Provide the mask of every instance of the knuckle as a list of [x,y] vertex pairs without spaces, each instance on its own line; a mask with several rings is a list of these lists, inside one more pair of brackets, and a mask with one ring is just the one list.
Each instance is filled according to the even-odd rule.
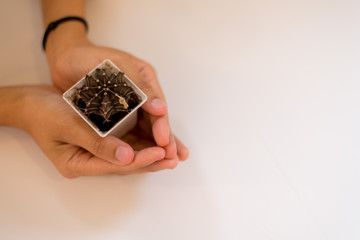
[[54,160],[54,164],[60,174],[64,177],[68,179],[73,179],[77,177],[79,177],[70,165],[71,161],[71,157],[70,159],[66,157],[63,156],[61,157],[55,161]]
[[155,80],[156,76],[155,68],[150,64],[146,62],[142,61],[137,66],[139,72],[143,78],[145,82],[153,82]]
[[91,146],[90,148],[92,152],[96,155],[102,155],[104,153],[105,149],[105,141],[102,141],[104,140],[100,138],[96,138],[96,139],[92,141]]
[[147,63],[145,63],[141,69],[140,71],[142,75],[145,82],[149,84],[155,81],[156,77],[156,75],[155,70],[153,66]]
[[79,177],[83,175],[82,173],[83,173],[81,165],[82,161],[79,159],[81,159],[81,155],[84,151],[78,151],[74,153],[71,153],[70,157],[69,154],[65,154],[59,158],[54,161],[54,164],[62,176],[68,179],[74,179]]
[[146,82],[145,81],[141,81],[137,83],[137,86],[144,92],[148,95],[153,95],[151,94],[152,90],[151,86]]
[[155,73],[155,69],[153,65],[147,62],[144,62],[144,67],[145,69],[154,73]]

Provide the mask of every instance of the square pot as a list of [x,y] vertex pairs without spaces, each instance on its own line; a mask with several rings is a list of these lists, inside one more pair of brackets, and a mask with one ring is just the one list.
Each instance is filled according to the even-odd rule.
[[90,125],[93,130],[97,132],[99,136],[104,137],[110,134],[119,138],[136,126],[137,120],[137,111],[147,100],[147,96],[131,81],[129,77],[112,62],[108,59],[106,59],[75,84],[63,94],[64,100]]

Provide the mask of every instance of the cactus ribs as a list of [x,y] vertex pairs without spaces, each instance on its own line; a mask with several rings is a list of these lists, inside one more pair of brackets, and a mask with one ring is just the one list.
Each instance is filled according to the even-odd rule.
[[126,82],[124,73],[114,69],[109,64],[105,64],[104,68],[95,69],[91,74],[85,76],[84,85],[75,92],[74,98],[74,102],[78,109],[84,113],[99,129],[100,131],[105,132],[112,128],[116,123],[124,117],[139,104],[140,100],[138,96],[130,85]]

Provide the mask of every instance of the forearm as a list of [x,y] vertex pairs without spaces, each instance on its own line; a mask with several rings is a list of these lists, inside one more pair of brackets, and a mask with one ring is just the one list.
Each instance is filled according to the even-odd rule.
[[27,120],[24,113],[27,108],[31,108],[28,103],[28,98],[30,87],[0,87],[0,125],[13,126],[27,131]]
[[[61,53],[61,51],[69,45],[76,44],[77,42],[86,41],[86,30],[83,23],[76,21],[68,21],[62,23],[55,28],[48,36],[46,44],[46,51],[48,58],[52,58]],[[50,22],[52,22],[64,17],[71,16],[76,16],[85,18],[85,5],[84,0],[42,0],[42,8],[43,14],[44,28],[46,28]]]
[[51,22],[60,18],[67,16],[72,16],[85,17],[85,5],[84,0],[42,0],[41,3],[42,3],[42,7],[44,24],[46,26]]

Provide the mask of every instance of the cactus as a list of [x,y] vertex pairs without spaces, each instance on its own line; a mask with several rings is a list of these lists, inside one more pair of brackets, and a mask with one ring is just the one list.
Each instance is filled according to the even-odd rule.
[[120,72],[111,68],[111,66],[106,64],[103,68],[98,68],[91,74],[85,76],[84,85],[75,92],[74,98],[74,102],[78,109],[84,113],[101,131],[107,131],[128,113],[137,106],[140,101],[138,96],[133,89],[126,81],[126,78],[123,72]]

